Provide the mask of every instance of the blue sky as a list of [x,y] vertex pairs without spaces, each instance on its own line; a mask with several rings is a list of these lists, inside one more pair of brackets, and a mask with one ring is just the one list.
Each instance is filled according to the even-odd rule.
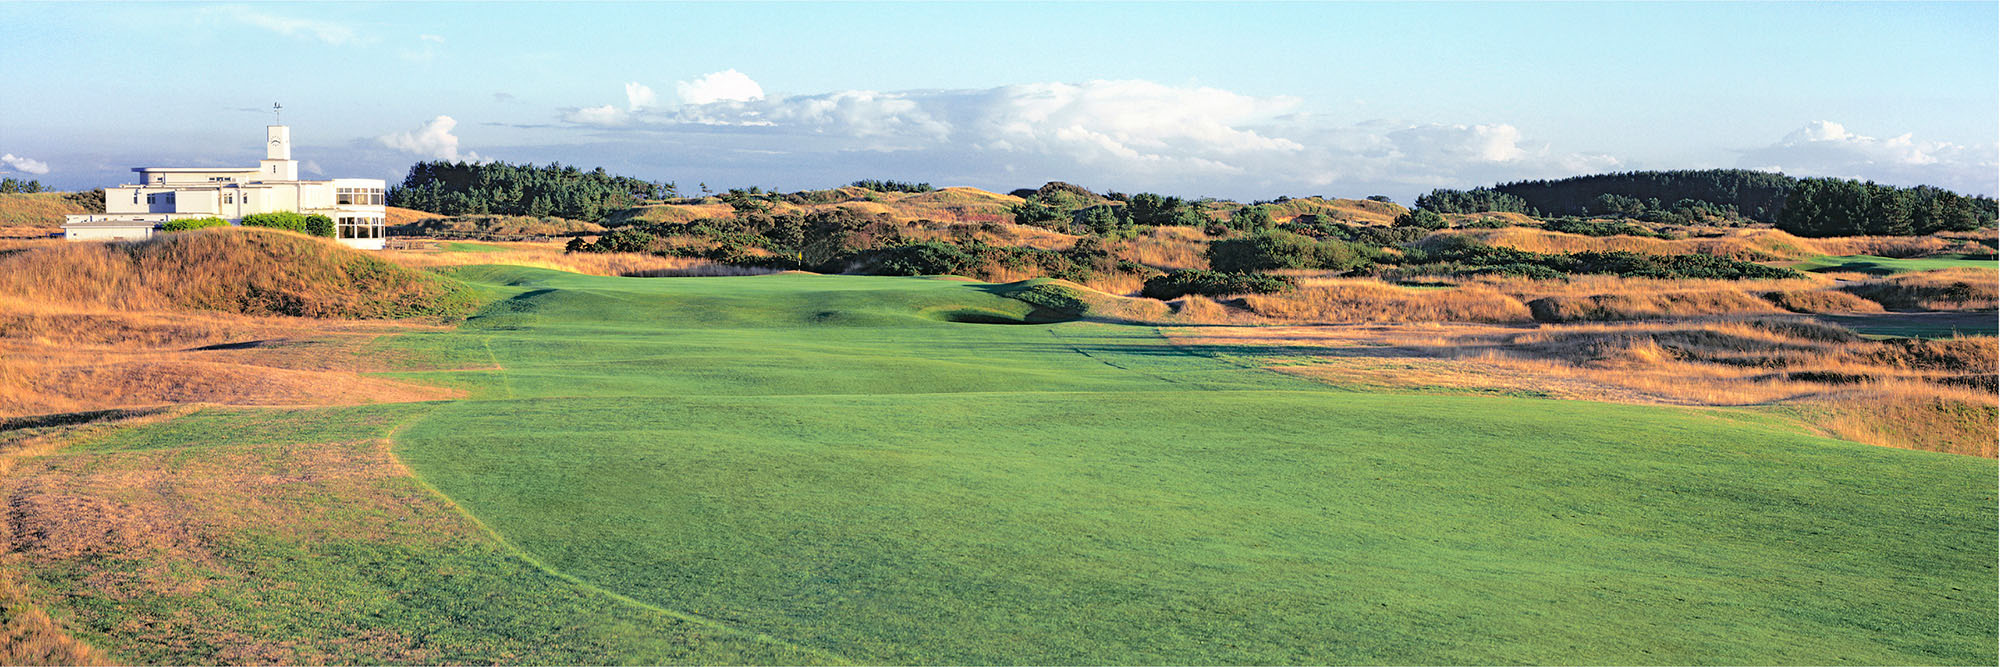
[[395,178],[420,158],[555,161],[680,183],[801,189],[875,177],[1009,189],[1061,178],[1099,189],[1240,197],[1388,194],[1404,201],[1427,189],[1622,169],[1749,167],[1995,193],[2000,134],[2000,54],[1994,2],[1930,4],[1549,3],[1003,4],[467,4],[0,4],[8,95],[0,122],[0,172],[78,189],[127,181],[129,166],[235,164],[256,159],[270,102],[282,102],[309,174]]

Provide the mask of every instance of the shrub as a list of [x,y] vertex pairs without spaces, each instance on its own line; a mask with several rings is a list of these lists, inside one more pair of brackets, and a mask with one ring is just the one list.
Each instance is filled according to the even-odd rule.
[[1603,237],[1623,235],[1665,239],[1669,237],[1665,234],[1624,222],[1564,218],[1549,221],[1544,224],[1544,229],[1551,231],[1597,237]]
[[1208,247],[1207,256],[1211,267],[1217,271],[1228,272],[1247,272],[1280,269],[1311,268],[1316,262],[1316,242],[1303,236],[1281,231],[1270,231],[1246,238],[1216,241]]
[[1043,204],[1035,199],[1029,198],[1019,205],[1011,207],[1007,210],[1017,224],[1047,227],[1064,217],[1063,212],[1058,208]]
[[246,215],[241,220],[241,225],[251,227],[260,227],[280,229],[302,233],[306,233],[306,216],[296,212],[283,211],[279,212],[261,213]]
[[930,183],[914,183],[891,180],[865,179],[853,182],[851,186],[879,192],[924,193],[936,190]]
[[1246,238],[1218,241],[1210,245],[1207,254],[1212,269],[1227,272],[1247,272],[1280,269],[1321,269],[1348,271],[1369,266],[1380,253],[1371,247],[1333,239],[1318,241],[1290,232],[1272,230]]
[[162,230],[168,232],[177,232],[216,227],[225,227],[230,225],[227,221],[216,217],[204,217],[200,218],[190,218],[171,220],[162,225]]
[[1162,300],[1174,299],[1191,294],[1210,296],[1282,292],[1293,288],[1293,282],[1281,276],[1253,273],[1231,273],[1203,270],[1185,270],[1152,277],[1145,281],[1141,294],[1145,297]]
[[330,238],[335,237],[335,226],[333,220],[328,216],[317,214],[305,216],[304,225],[304,230],[308,235]]
[[974,266],[976,257],[953,244],[941,242],[926,242],[888,248],[881,251],[874,273],[885,275],[903,275],[907,276],[955,274],[962,273]]
[[1431,244],[1424,256],[1439,272],[1464,274],[1497,273],[1530,277],[1548,277],[1550,273],[1527,268],[1533,266],[1564,274],[1606,274],[1630,277],[1677,279],[1780,279],[1801,277],[1797,271],[1701,254],[1675,255],[1653,255],[1622,251],[1563,254],[1544,254],[1509,248],[1489,246],[1469,238],[1454,236],[1439,239]]
[[1255,232],[1265,230],[1274,226],[1274,222],[1265,206],[1258,205],[1252,205],[1237,210],[1231,213],[1228,223],[1229,228],[1245,232]]
[[1449,226],[1443,217],[1439,214],[1430,210],[1420,208],[1406,213],[1395,219],[1394,225],[1398,227],[1409,227],[1433,231],[1443,229]]

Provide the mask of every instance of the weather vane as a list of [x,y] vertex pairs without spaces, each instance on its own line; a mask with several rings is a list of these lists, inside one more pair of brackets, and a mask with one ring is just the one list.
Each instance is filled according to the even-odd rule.
[[278,103],[274,102],[272,106],[274,114],[275,124],[282,125],[281,111],[283,107]]

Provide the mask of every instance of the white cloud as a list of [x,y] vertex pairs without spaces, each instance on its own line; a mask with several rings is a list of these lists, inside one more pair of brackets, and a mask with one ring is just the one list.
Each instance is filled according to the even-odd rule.
[[[1373,121],[1357,123],[1301,112],[1296,98],[1252,96],[1215,88],[1127,80],[1024,84],[972,90],[848,91],[777,97],[752,96],[662,107],[609,105],[568,110],[562,119],[625,140],[640,134],[703,149],[714,160],[753,162],[749,155],[779,154],[763,163],[778,170],[858,168],[863,164],[886,164],[896,171],[952,174],[975,183],[1032,178],[1079,180],[1108,188],[1236,195],[1290,193],[1333,185],[1408,195],[1435,187],[1463,187],[1519,178],[1564,176],[1619,167],[1621,162],[1608,156],[1565,152],[1528,141],[1519,128],[1506,124],[1420,124]],[[851,178],[849,174],[829,174],[820,180]]]
[[384,146],[424,158],[453,161],[464,160],[477,162],[483,159],[475,152],[467,152],[461,155],[459,148],[459,138],[451,133],[457,123],[452,117],[440,115],[411,132],[394,133],[378,137],[377,141]]
[[711,73],[698,78],[691,82],[679,82],[676,86],[678,98],[684,104],[706,104],[729,101],[748,101],[764,98],[764,93],[760,85],[746,75],[733,69]]
[[605,105],[597,107],[588,107],[570,110],[563,115],[562,120],[583,125],[602,127],[618,127],[626,125],[629,121],[629,116],[627,112],[612,105]]
[[657,106],[657,94],[649,87],[637,82],[628,82],[625,87],[628,103],[628,109],[636,111]]
[[41,176],[48,173],[48,163],[41,160],[31,160],[15,154],[5,154],[0,157],[0,164],[6,164],[10,170],[24,174],[34,174]]
[[0,164],[4,164],[6,168],[23,173],[38,175],[44,175],[50,171],[49,166],[44,162],[8,153],[0,156]]
[[361,41],[355,30],[345,25],[325,20],[296,18],[271,14],[241,6],[212,7],[208,10],[238,22],[272,31],[288,37],[313,39],[327,44],[340,45]]
[[1995,192],[1996,169],[2000,169],[2000,145],[1977,147],[1939,141],[1918,141],[1910,132],[1884,139],[1853,132],[1840,123],[1822,120],[1809,123],[1770,145],[1742,152],[1740,167],[1776,170],[1795,176],[1825,176],[1871,180],[1900,185],[1930,184],[1961,191],[1986,193]]
[[442,36],[431,34],[422,34],[418,36],[420,41],[439,44],[445,43],[446,39]]

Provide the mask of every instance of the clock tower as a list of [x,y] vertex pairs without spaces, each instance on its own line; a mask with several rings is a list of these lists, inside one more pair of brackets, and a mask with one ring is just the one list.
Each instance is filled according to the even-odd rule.
[[264,180],[283,181],[298,181],[298,169],[297,162],[291,159],[291,145],[289,127],[281,125],[267,125],[266,158],[260,162],[259,176]]

